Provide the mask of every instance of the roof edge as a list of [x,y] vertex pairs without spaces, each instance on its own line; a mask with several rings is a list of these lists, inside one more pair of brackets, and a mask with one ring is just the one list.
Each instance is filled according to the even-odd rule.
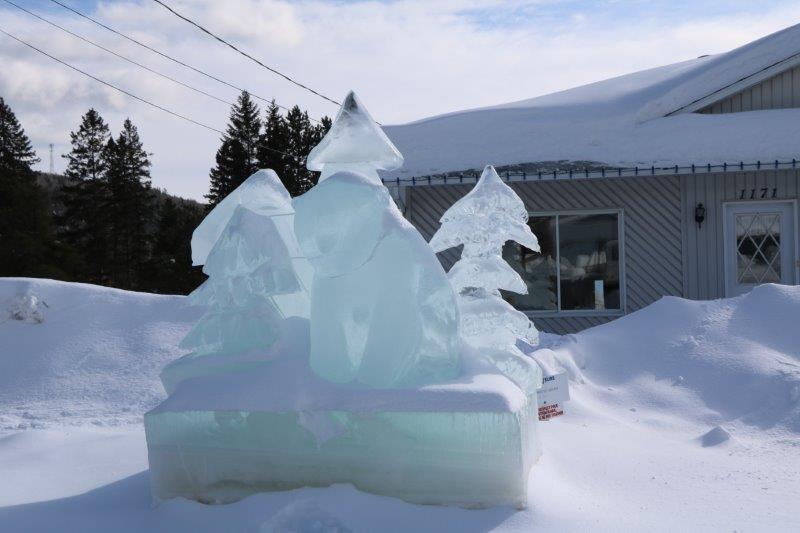
[[800,65],[800,52],[798,52],[749,75],[727,85],[670,112],[663,116],[667,117],[682,114],[696,112],[717,102],[725,99],[739,92],[747,89],[786,70],[793,68]]

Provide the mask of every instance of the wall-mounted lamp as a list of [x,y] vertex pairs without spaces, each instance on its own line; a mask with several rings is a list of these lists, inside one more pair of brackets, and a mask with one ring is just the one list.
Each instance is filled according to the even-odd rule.
[[706,209],[703,203],[698,203],[695,209],[695,221],[697,222],[699,230],[702,226],[702,224],[705,220],[706,214]]

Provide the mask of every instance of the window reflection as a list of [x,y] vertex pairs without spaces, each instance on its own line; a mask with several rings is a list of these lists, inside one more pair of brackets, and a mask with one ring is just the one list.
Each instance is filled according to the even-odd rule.
[[528,296],[503,291],[503,296],[518,309],[535,311],[610,310],[621,310],[620,282],[619,218],[617,213],[585,214],[534,216],[529,219],[529,225],[539,241],[542,253],[535,253],[513,242],[507,243],[503,251],[504,258],[522,277],[528,288]]
[[504,247],[503,254],[504,258],[516,271],[520,273],[528,288],[528,294],[524,295],[503,291],[503,296],[513,305],[519,309],[528,310],[558,310],[557,278],[556,267],[556,216],[546,216],[544,217],[530,217],[529,225],[539,241],[541,253],[534,252],[512,241],[507,242]]
[[572,215],[559,217],[561,287],[561,310],[603,310],[620,308],[618,223],[616,214],[594,214],[590,215]]

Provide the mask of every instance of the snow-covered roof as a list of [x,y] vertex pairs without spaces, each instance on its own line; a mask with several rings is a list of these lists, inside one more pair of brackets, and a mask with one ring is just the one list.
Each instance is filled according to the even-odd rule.
[[722,114],[697,114],[691,112],[800,63],[800,25],[796,25],[726,53],[692,60],[638,72],[535,98],[501,105],[446,114],[402,125],[386,126],[384,130],[405,157],[405,165],[398,171],[382,173],[384,178],[419,176],[481,168],[488,163],[499,166],[552,161],[592,161],[611,166],[633,167],[637,166],[790,160],[800,155],[800,109],[781,109]]

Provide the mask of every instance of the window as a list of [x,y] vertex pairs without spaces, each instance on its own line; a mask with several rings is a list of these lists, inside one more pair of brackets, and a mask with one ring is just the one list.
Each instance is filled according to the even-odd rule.
[[528,287],[529,295],[504,292],[503,296],[517,308],[525,311],[558,312],[617,312],[622,310],[620,247],[620,212],[594,212],[533,215],[529,220],[530,227],[539,240],[541,253],[536,253],[513,242],[508,242],[503,251],[504,257],[522,277]]

